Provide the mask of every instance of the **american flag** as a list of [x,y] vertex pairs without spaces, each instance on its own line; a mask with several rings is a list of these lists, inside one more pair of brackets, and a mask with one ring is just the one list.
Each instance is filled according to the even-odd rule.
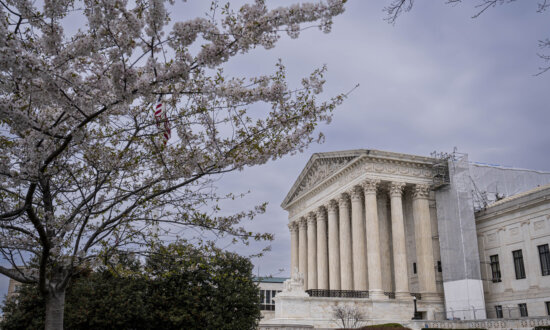
[[162,131],[163,136],[164,140],[164,145],[166,145],[171,136],[171,130],[169,121],[166,114],[165,104],[162,101],[162,96],[160,96],[154,108],[154,114],[156,121],[157,128]]

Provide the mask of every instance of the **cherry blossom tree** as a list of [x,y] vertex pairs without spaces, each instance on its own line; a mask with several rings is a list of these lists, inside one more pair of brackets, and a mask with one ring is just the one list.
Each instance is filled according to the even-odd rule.
[[[343,0],[328,0],[269,9],[263,0],[259,0],[236,9],[213,2],[208,15],[184,21],[171,21],[169,11],[175,0],[46,0],[39,2],[28,0],[0,0],[0,252],[10,267],[0,267],[0,273],[23,283],[36,283],[46,300],[46,329],[62,329],[65,291],[72,276],[106,258],[115,258],[122,251],[138,251],[151,240],[178,233],[184,238],[191,232],[206,231],[215,235],[229,235],[246,243],[250,239],[270,239],[270,234],[247,232],[240,224],[241,220],[253,217],[264,210],[264,205],[229,216],[217,214],[219,199],[236,196],[217,196],[212,188],[220,174],[264,163],[301,150],[322,137],[314,131],[319,122],[330,122],[332,110],[346,97],[342,94],[326,100],[317,100],[324,83],[324,68],[318,68],[296,88],[288,87],[283,62],[276,63],[273,74],[245,78],[225,75],[222,67],[229,60],[256,47],[273,48],[283,32],[296,39],[304,27],[317,26],[324,32],[330,32],[333,17],[343,12]],[[66,32],[65,18],[77,15],[83,24],[75,33]],[[163,110],[155,116],[153,106]]]

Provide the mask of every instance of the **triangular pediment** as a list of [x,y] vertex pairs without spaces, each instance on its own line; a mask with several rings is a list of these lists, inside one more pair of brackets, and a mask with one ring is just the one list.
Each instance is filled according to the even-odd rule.
[[281,206],[284,208],[302,195],[309,191],[325,180],[349,165],[354,160],[359,157],[368,153],[368,150],[351,150],[345,151],[319,153],[313,154],[303,170],[287,195]]

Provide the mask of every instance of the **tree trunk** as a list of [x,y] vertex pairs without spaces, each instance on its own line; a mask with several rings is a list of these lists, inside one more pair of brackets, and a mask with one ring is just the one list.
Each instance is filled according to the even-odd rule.
[[65,303],[65,295],[66,289],[64,288],[59,290],[50,290],[46,297],[46,311],[45,326],[45,330],[63,330],[64,307]]

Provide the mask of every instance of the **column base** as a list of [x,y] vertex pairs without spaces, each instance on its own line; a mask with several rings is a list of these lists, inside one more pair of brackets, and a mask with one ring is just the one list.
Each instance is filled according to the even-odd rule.
[[436,292],[422,292],[421,295],[421,299],[422,301],[435,302],[441,302],[443,299],[442,295]]
[[384,295],[384,292],[385,291],[373,289],[375,290],[369,290],[369,298],[371,299],[378,300],[389,299],[388,297]]
[[413,299],[413,298],[410,293],[411,292],[395,292],[395,298],[396,300],[409,301],[409,300],[412,301]]

